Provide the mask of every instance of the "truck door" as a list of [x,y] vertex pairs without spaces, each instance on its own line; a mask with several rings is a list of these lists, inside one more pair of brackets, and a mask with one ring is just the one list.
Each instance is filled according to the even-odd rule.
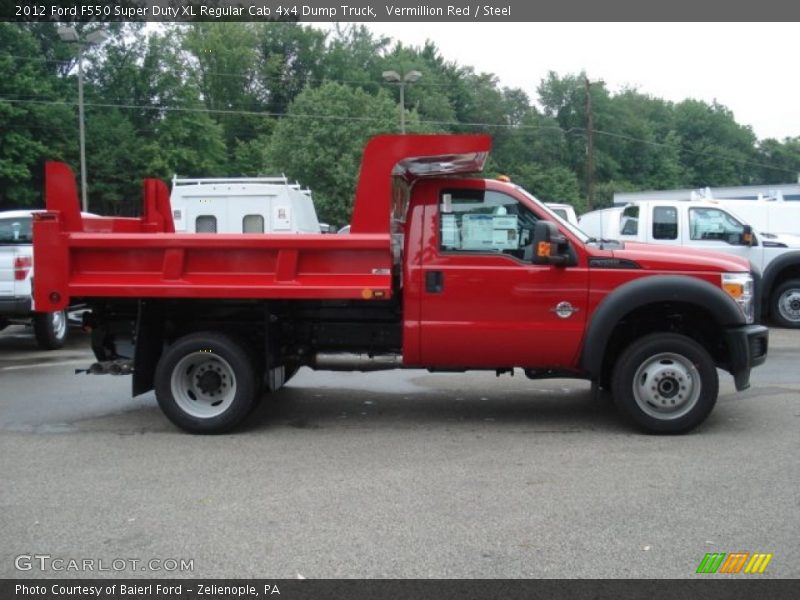
[[763,247],[758,241],[759,233],[755,234],[756,243],[752,246],[745,245],[742,240],[742,234],[744,230],[744,224],[725,210],[714,207],[695,207],[689,206],[687,213],[687,244],[699,249],[723,252],[736,255],[750,260],[760,268],[763,268]]
[[585,325],[588,293],[588,276],[584,258],[579,253],[578,266],[561,267],[531,264],[533,228],[539,217],[526,197],[484,188],[484,182],[475,182],[475,187],[432,187],[425,207],[418,283],[421,287],[419,335],[421,364],[443,368],[558,367],[575,364]]

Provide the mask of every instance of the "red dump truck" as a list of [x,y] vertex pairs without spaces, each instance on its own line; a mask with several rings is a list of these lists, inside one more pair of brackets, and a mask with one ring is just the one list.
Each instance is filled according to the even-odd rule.
[[49,163],[46,168],[46,208],[34,222],[36,310],[57,312],[78,299],[92,307],[85,319],[97,361],[89,370],[94,373],[131,374],[134,396],[154,389],[160,408],[174,424],[192,433],[224,433],[241,422],[264,393],[279,389],[300,368],[359,371],[410,367],[455,373],[476,369],[508,373],[520,368],[530,378],[567,377],[591,380],[600,389],[609,390],[619,411],[644,432],[683,433],[703,422],[719,395],[717,367],[732,373],[737,391],[748,387],[751,368],[765,362],[769,330],[753,323],[756,276],[743,258],[671,248],[593,240],[513,183],[468,177],[481,170],[490,149],[489,136],[412,135],[375,137],[365,147],[355,199],[350,235],[174,234],[167,185],[157,180],[145,180],[142,218],[81,217],[73,174],[65,164]]

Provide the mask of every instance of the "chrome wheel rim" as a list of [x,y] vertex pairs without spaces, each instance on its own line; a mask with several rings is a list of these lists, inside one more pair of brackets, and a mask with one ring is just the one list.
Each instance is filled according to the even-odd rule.
[[52,313],[51,314],[51,325],[54,336],[57,339],[62,339],[66,335],[67,327],[67,321],[65,313],[62,311],[57,311]]
[[800,322],[800,289],[789,289],[782,293],[778,301],[778,311],[783,319],[795,323]]
[[680,418],[690,412],[698,402],[701,391],[701,378],[696,366],[686,357],[672,353],[660,353],[644,361],[635,374],[633,382],[633,394],[638,407],[647,415],[660,420],[668,420]]
[[224,413],[231,405],[235,396],[237,387],[233,369],[225,359],[212,352],[197,351],[183,357],[176,365],[172,372],[171,381],[171,393],[178,407],[188,415],[198,418],[214,418]]

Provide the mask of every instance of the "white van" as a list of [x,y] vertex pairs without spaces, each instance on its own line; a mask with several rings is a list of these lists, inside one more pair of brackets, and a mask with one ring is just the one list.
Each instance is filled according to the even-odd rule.
[[176,178],[172,179],[172,189],[170,199],[176,233],[320,233],[320,227],[310,191],[303,189],[297,184],[292,184],[284,177],[242,178]]

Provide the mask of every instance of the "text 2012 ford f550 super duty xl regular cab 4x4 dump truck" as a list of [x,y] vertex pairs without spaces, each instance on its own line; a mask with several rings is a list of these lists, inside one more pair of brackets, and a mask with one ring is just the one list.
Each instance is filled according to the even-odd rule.
[[34,232],[37,310],[56,311],[78,297],[93,308],[86,319],[97,361],[92,372],[132,373],[134,395],[154,389],[161,408],[175,424],[190,432],[211,433],[229,430],[242,420],[265,391],[279,389],[301,365],[319,369],[362,371],[389,368],[425,368],[438,371],[523,369],[530,378],[569,377],[589,379],[610,391],[619,410],[645,432],[684,433],[702,422],[713,408],[718,394],[717,366],[731,373],[738,390],[748,387],[750,369],[766,360],[768,330],[753,323],[754,281],[747,262],[737,257],[636,244],[602,245],[554,215],[532,196],[511,183],[462,177],[480,170],[491,147],[488,136],[413,135],[375,137],[365,148],[349,235],[174,234],[166,184],[146,179],[142,218],[80,218],[73,174],[64,164],[48,163],[46,177],[47,212],[37,215]]

